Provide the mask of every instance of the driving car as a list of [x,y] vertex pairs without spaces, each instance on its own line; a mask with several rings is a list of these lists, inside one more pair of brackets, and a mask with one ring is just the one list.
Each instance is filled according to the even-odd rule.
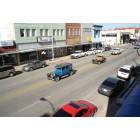
[[105,57],[102,55],[96,55],[94,59],[92,59],[92,63],[95,64],[100,64],[105,62],[106,61],[106,57]]
[[77,51],[76,51],[72,54],[71,55],[71,59],[74,59],[86,56],[85,52],[84,52],[81,50]]
[[72,101],[64,105],[53,114],[53,117],[90,117],[94,116],[94,115],[97,111],[97,107],[93,104],[88,101],[83,100],[79,100],[77,101]]
[[113,50],[112,48],[111,54],[113,55],[117,55],[122,53],[122,50],[119,48],[114,48]]
[[125,65],[123,66],[119,69],[117,73],[117,77],[120,78],[127,80],[130,79],[131,76],[134,69],[134,66],[130,65]]
[[47,76],[48,80],[53,80],[57,82],[61,79],[67,76],[71,76],[75,73],[75,69],[74,71],[72,63],[62,63],[60,64],[55,66],[55,70],[51,72],[47,73]]
[[23,71],[32,71],[39,68],[43,68],[47,65],[45,61],[36,60],[32,61],[33,62],[26,64],[28,65],[23,66],[23,69],[22,67]]
[[125,88],[125,81],[122,80],[118,78],[114,77],[109,77],[103,81],[99,87],[98,90],[99,93],[109,97],[117,95]]

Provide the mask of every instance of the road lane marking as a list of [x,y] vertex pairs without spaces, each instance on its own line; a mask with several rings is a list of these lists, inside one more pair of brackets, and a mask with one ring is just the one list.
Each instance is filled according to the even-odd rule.
[[1,96],[0,99],[0,103],[3,102],[7,101],[14,98],[19,96],[20,95],[27,94],[28,93],[29,95],[29,92],[34,91],[43,87],[46,87],[52,84],[53,82],[54,81],[50,81],[44,80],[45,81],[38,82],[29,86],[22,88],[20,88],[14,91],[8,93],[8,95]]
[[22,112],[38,104],[42,102],[39,101],[37,101],[33,103],[19,110],[10,116],[14,116],[14,115]]

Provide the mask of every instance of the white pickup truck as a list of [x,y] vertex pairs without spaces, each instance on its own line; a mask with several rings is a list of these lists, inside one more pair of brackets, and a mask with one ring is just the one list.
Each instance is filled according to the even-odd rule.
[[86,53],[80,50],[79,51],[75,51],[72,55],[71,53],[71,59],[74,59],[86,56]]

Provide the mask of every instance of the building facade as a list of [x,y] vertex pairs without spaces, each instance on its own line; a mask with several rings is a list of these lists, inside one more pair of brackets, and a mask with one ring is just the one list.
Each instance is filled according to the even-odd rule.
[[132,42],[140,40],[140,28],[117,28],[113,30],[105,30],[101,32],[102,39],[102,43],[107,45],[111,45],[111,46],[123,44],[129,43],[133,43]]
[[92,46],[93,37],[92,39],[92,33],[93,29],[92,31],[93,25],[93,23],[82,23],[81,26],[81,44],[83,45],[83,49],[84,51],[89,50]]
[[94,24],[93,27],[93,41],[94,47],[98,47],[99,46],[100,48],[101,42],[101,33],[103,25],[102,27],[102,25],[98,25]]

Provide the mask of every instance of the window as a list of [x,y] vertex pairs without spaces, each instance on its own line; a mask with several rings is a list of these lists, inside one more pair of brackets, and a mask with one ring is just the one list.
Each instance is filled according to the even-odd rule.
[[32,37],[35,37],[36,35],[36,30],[34,29],[32,29]]
[[76,35],[80,36],[80,29],[78,27],[78,34]]
[[75,29],[73,28],[72,33],[73,37],[75,34]]
[[75,27],[74,32],[75,37],[77,34],[77,29]]
[[40,29],[40,36],[44,36],[44,30],[42,29]]
[[84,110],[79,111],[76,116],[77,117],[81,117],[89,110],[85,109],[82,109]]
[[57,29],[57,36],[59,36],[59,29]]
[[61,36],[65,35],[64,34],[64,30],[62,28],[61,30]]
[[55,29],[53,29],[53,36],[57,36],[56,35],[57,30]]
[[71,34],[71,29],[70,28],[68,29],[67,30],[69,37]]
[[49,30],[47,29],[45,29],[45,36],[49,36]]
[[26,36],[29,37],[30,35],[30,29],[26,29]]
[[20,29],[20,37],[25,37],[25,30],[24,29]]

